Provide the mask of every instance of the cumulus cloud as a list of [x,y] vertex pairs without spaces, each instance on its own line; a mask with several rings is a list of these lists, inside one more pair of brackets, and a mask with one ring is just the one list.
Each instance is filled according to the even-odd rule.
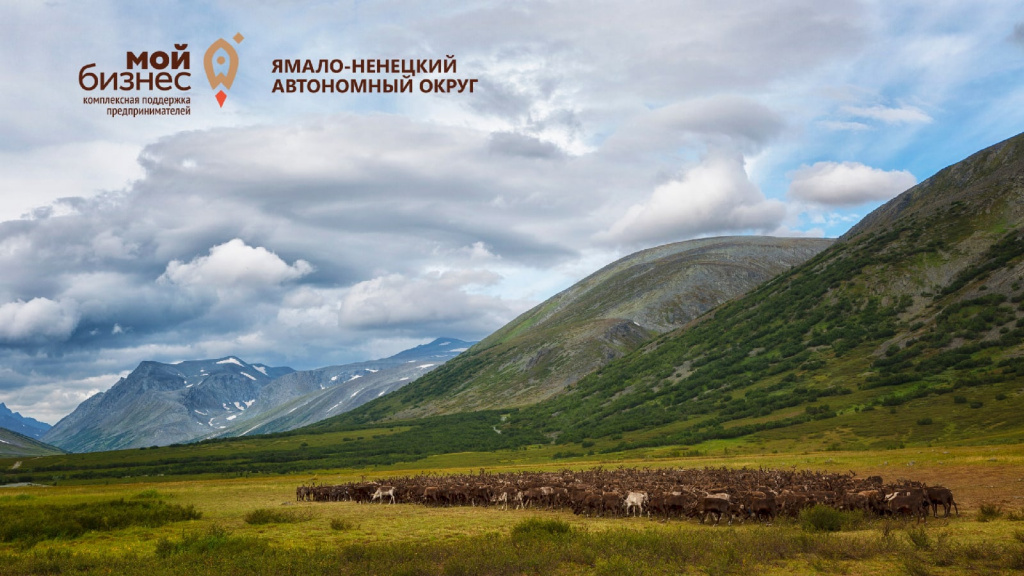
[[22,151],[3,151],[0,146],[0,165],[5,165],[5,170],[0,171],[0,189],[11,192],[0,196],[0,220],[15,219],[31,213],[39,207],[62,197],[93,195],[97,189],[121,189],[144,174],[135,159],[139,151],[137,146],[123,143],[91,142],[87,143],[73,143],[43,147],[26,152]]
[[830,206],[854,206],[867,202],[888,200],[917,183],[916,178],[907,170],[896,170],[886,171],[855,162],[818,162],[810,166],[804,166],[788,174],[790,179],[789,196],[795,200]]
[[381,326],[397,326],[464,319],[469,315],[488,314],[496,311],[507,312],[503,305],[488,297],[479,298],[467,293],[466,288],[475,285],[483,286],[495,283],[500,278],[492,272],[479,270],[475,271],[452,271],[427,273],[417,278],[412,279],[396,274],[378,277],[357,284],[348,290],[339,307],[339,323],[354,327]]
[[658,186],[645,203],[633,205],[609,230],[596,236],[599,240],[627,243],[660,243],[702,235],[749,231],[765,232],[778,228],[786,214],[785,204],[780,201],[766,198],[756,185],[751,182],[745,170],[743,158],[737,154],[715,152],[711,154],[681,178]]
[[236,238],[226,243],[212,247],[208,256],[198,257],[187,263],[176,260],[171,261],[162,277],[176,284],[219,287],[256,288],[276,285],[305,276],[313,271],[312,265],[300,259],[290,266],[274,253],[262,247],[249,247],[244,241]]
[[507,300],[497,296],[479,293],[481,288],[494,285],[502,279],[497,273],[483,269],[459,269],[461,270],[430,271],[414,276],[393,273],[375,277],[346,288],[323,288],[307,287],[294,291],[284,300],[277,319],[284,325],[308,335],[337,337],[342,334],[355,332],[390,333],[397,336],[412,333],[446,333],[454,331],[477,334],[510,321],[526,303]]
[[38,297],[30,300],[10,302],[0,305],[0,341],[11,344],[32,343],[44,343],[50,341],[61,341],[67,339],[77,325],[79,316],[74,302],[55,301]]
[[[82,379],[72,378],[60,378],[58,382],[46,377],[37,379],[38,385],[11,393],[0,390],[0,402],[4,402],[8,407],[25,415],[30,411],[34,418],[53,425],[77,407],[80,403],[99,392],[106,390],[121,378],[128,375],[128,370],[117,373],[99,373]],[[0,380],[4,377],[0,372]]]

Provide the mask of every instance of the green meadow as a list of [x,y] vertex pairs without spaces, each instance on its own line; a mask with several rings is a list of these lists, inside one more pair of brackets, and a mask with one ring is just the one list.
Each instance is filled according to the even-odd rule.
[[[1024,568],[1024,446],[1017,444],[946,447],[917,446],[891,450],[763,451],[739,441],[717,441],[685,449],[667,447],[594,457],[553,458],[557,445],[491,452],[436,455],[413,463],[343,468],[296,474],[262,473],[111,478],[0,488],[0,573],[5,574],[552,574],[812,574],[995,574]],[[304,483],[337,483],[424,473],[444,474],[486,471],[579,469],[597,467],[771,467],[881,474],[887,481],[908,478],[951,487],[960,506],[960,517],[930,519],[924,524],[831,511],[835,518],[817,519],[808,515],[765,526],[754,523],[713,527],[689,521],[636,518],[587,518],[560,511],[377,504],[295,502],[295,487]],[[92,465],[121,466],[171,458],[180,447],[43,458],[93,461]],[[225,445],[194,446],[212,457],[227,457]],[[311,438],[252,439],[255,447],[267,442],[310,442]],[[22,468],[32,469],[34,460],[22,460]],[[398,432],[383,428],[377,435]]]

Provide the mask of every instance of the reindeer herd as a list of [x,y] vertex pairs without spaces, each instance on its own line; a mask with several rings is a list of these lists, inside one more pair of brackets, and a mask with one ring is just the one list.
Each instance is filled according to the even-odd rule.
[[854,474],[768,469],[652,469],[620,468],[612,470],[597,468],[582,471],[495,473],[456,475],[420,475],[338,485],[301,485],[296,490],[296,500],[318,502],[351,501],[362,503],[416,503],[431,506],[491,506],[503,509],[520,508],[569,509],[580,516],[642,516],[667,518],[699,518],[701,523],[713,518],[715,526],[725,517],[729,521],[750,519],[770,523],[779,515],[796,516],[802,509],[819,504],[839,509],[859,510],[876,515],[909,515],[923,522],[929,511],[936,516],[940,505],[948,517],[951,507],[960,515],[950,489],[904,480],[887,485],[880,476],[861,478]]

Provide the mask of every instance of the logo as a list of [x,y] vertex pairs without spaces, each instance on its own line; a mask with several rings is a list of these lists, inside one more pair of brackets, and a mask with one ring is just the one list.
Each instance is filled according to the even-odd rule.
[[[239,61],[238,55],[234,47],[221,37],[211,45],[204,54],[204,65],[207,77],[210,83],[211,89],[217,90],[218,85],[224,88],[217,91],[215,97],[222,108],[227,96],[226,90],[230,89],[237,73]],[[237,45],[245,39],[239,32],[232,38]],[[222,72],[226,65],[226,74]]]

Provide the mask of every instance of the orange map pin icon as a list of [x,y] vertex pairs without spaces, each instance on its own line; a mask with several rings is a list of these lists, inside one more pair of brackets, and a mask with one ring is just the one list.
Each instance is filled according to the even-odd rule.
[[[212,89],[216,89],[219,85],[224,87],[214,95],[222,108],[227,96],[225,90],[229,90],[237,73],[239,61],[237,53],[233,46],[221,37],[209,46],[204,57],[204,68]],[[223,66],[226,62],[228,66],[226,74],[214,71],[216,57],[216,65]],[[245,38],[238,32],[233,38],[236,44],[240,44]],[[224,54],[216,56],[221,50]]]

